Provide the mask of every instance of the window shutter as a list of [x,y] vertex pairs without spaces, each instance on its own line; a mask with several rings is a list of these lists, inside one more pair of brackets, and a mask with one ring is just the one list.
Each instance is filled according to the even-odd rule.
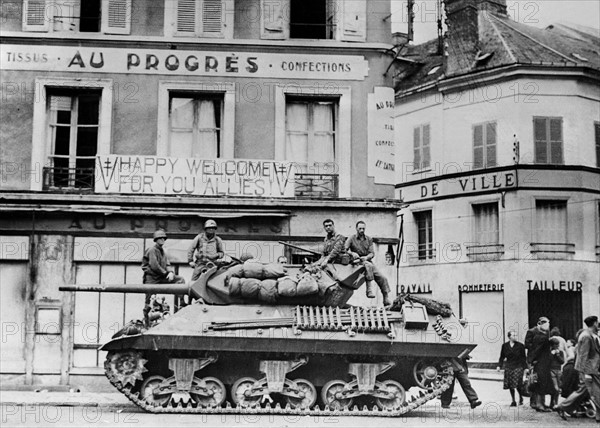
[[47,2],[46,0],[25,0],[23,10],[23,18],[22,25],[23,31],[30,31],[47,32],[49,29],[49,22]]
[[496,122],[486,123],[486,167],[492,167],[496,165]]
[[430,125],[424,125],[422,129],[422,141],[421,168],[429,168],[430,164]]
[[550,163],[557,164],[562,164],[563,162],[562,125],[562,119],[550,119]]
[[366,0],[343,0],[338,3],[339,7],[344,11],[341,17],[342,22],[341,24],[342,30],[341,39],[347,41],[366,41]]
[[132,10],[131,0],[102,0],[102,6],[101,31],[106,34],[130,34]]
[[547,139],[546,119],[542,118],[534,118],[534,137],[535,163],[548,163],[547,154]]
[[484,149],[483,144],[483,125],[476,125],[473,129],[473,157],[474,169],[478,169],[483,168],[484,164],[483,163],[483,154],[484,156],[483,149]]
[[220,36],[223,32],[223,5],[222,0],[202,0],[202,34],[210,36]]
[[[594,125],[595,129],[595,141],[597,164],[596,162],[597,167],[600,167],[600,123],[597,121]],[[600,237],[600,225],[598,228],[599,234]]]
[[176,33],[190,35],[196,34],[196,25],[197,21],[196,16],[196,0],[177,0],[176,21]]
[[261,39],[287,39],[289,36],[289,15],[290,11],[289,4],[289,0],[261,0]]
[[421,169],[421,154],[420,150],[421,146],[420,127],[416,127],[415,126],[413,135],[414,147],[414,154],[413,167],[416,171],[417,170]]

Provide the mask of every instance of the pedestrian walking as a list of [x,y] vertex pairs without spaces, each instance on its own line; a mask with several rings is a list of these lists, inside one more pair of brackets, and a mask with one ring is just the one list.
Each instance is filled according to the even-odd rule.
[[554,391],[551,397],[550,406],[553,410],[558,403],[561,389],[562,367],[565,363],[564,352],[560,349],[561,343],[558,338],[555,336],[549,338],[551,349],[551,359],[550,374]]
[[458,379],[458,381],[469,402],[472,410],[483,403],[478,399],[478,395],[472,386],[468,374],[468,365],[467,360],[471,358],[469,357],[458,359],[457,362],[460,364],[455,364],[454,372],[454,376],[449,388],[443,392],[440,398],[441,400],[441,407],[447,410],[450,406],[452,401],[455,383]]
[[509,340],[502,345],[497,371],[499,371],[504,365],[504,374],[503,389],[509,389],[512,400],[510,407],[518,406],[515,399],[515,390],[517,390],[519,397],[519,405],[523,405],[523,377],[524,371],[527,367],[525,346],[520,342],[518,342],[514,331],[509,331],[507,335]]
[[550,408],[546,407],[545,402],[545,395],[552,394],[554,390],[550,373],[551,360],[549,336],[549,319],[546,317],[540,317],[536,326],[527,331],[524,344],[527,351],[527,362],[530,370],[537,378],[537,382],[532,389],[530,400],[530,407],[539,412],[551,412]]

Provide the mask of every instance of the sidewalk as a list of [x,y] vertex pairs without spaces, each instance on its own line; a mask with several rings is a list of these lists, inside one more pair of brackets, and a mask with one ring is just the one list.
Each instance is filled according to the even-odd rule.
[[122,409],[127,410],[139,409],[119,392],[111,393],[77,392],[48,391],[43,389],[38,392],[18,390],[14,391],[4,390],[0,391],[0,405],[7,406],[32,406],[36,405],[53,406],[84,407],[105,407]]

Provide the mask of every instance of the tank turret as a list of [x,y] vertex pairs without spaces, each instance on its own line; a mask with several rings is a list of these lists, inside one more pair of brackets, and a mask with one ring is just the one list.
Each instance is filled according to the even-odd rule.
[[[326,269],[298,266],[252,266],[247,262],[243,265],[209,266],[196,282],[188,284],[167,284],[69,285],[61,287],[62,291],[128,292],[152,294],[186,294],[192,299],[190,304],[150,328],[124,329],[119,336],[103,345],[101,349],[108,352],[104,370],[111,384],[141,408],[154,413],[226,413],[382,416],[398,416],[417,408],[446,390],[460,361],[476,346],[463,338],[462,327],[446,305],[404,298],[391,308],[351,306],[347,304],[354,291],[364,283],[363,268],[350,265],[329,265]],[[413,385],[423,389],[419,395],[410,397],[407,391]]]

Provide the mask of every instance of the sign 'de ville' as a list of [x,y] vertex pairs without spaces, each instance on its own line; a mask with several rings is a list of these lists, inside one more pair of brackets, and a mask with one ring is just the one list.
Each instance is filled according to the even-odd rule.
[[290,54],[173,50],[58,46],[3,45],[0,62],[2,70],[25,70],[71,72],[115,73],[244,77],[310,79],[363,80],[368,73],[368,61],[361,56],[335,55],[337,56]]
[[499,171],[492,173],[488,173],[468,175],[460,177],[429,181],[425,183],[414,185],[408,184],[402,188],[402,195],[405,202],[408,202],[427,199],[434,199],[451,195],[476,193],[513,188],[517,186],[517,179],[515,170]]
[[207,196],[272,197],[294,197],[294,163],[267,160],[175,158],[171,157],[124,155],[98,155],[96,162],[96,173],[95,192],[100,193],[190,195]]

